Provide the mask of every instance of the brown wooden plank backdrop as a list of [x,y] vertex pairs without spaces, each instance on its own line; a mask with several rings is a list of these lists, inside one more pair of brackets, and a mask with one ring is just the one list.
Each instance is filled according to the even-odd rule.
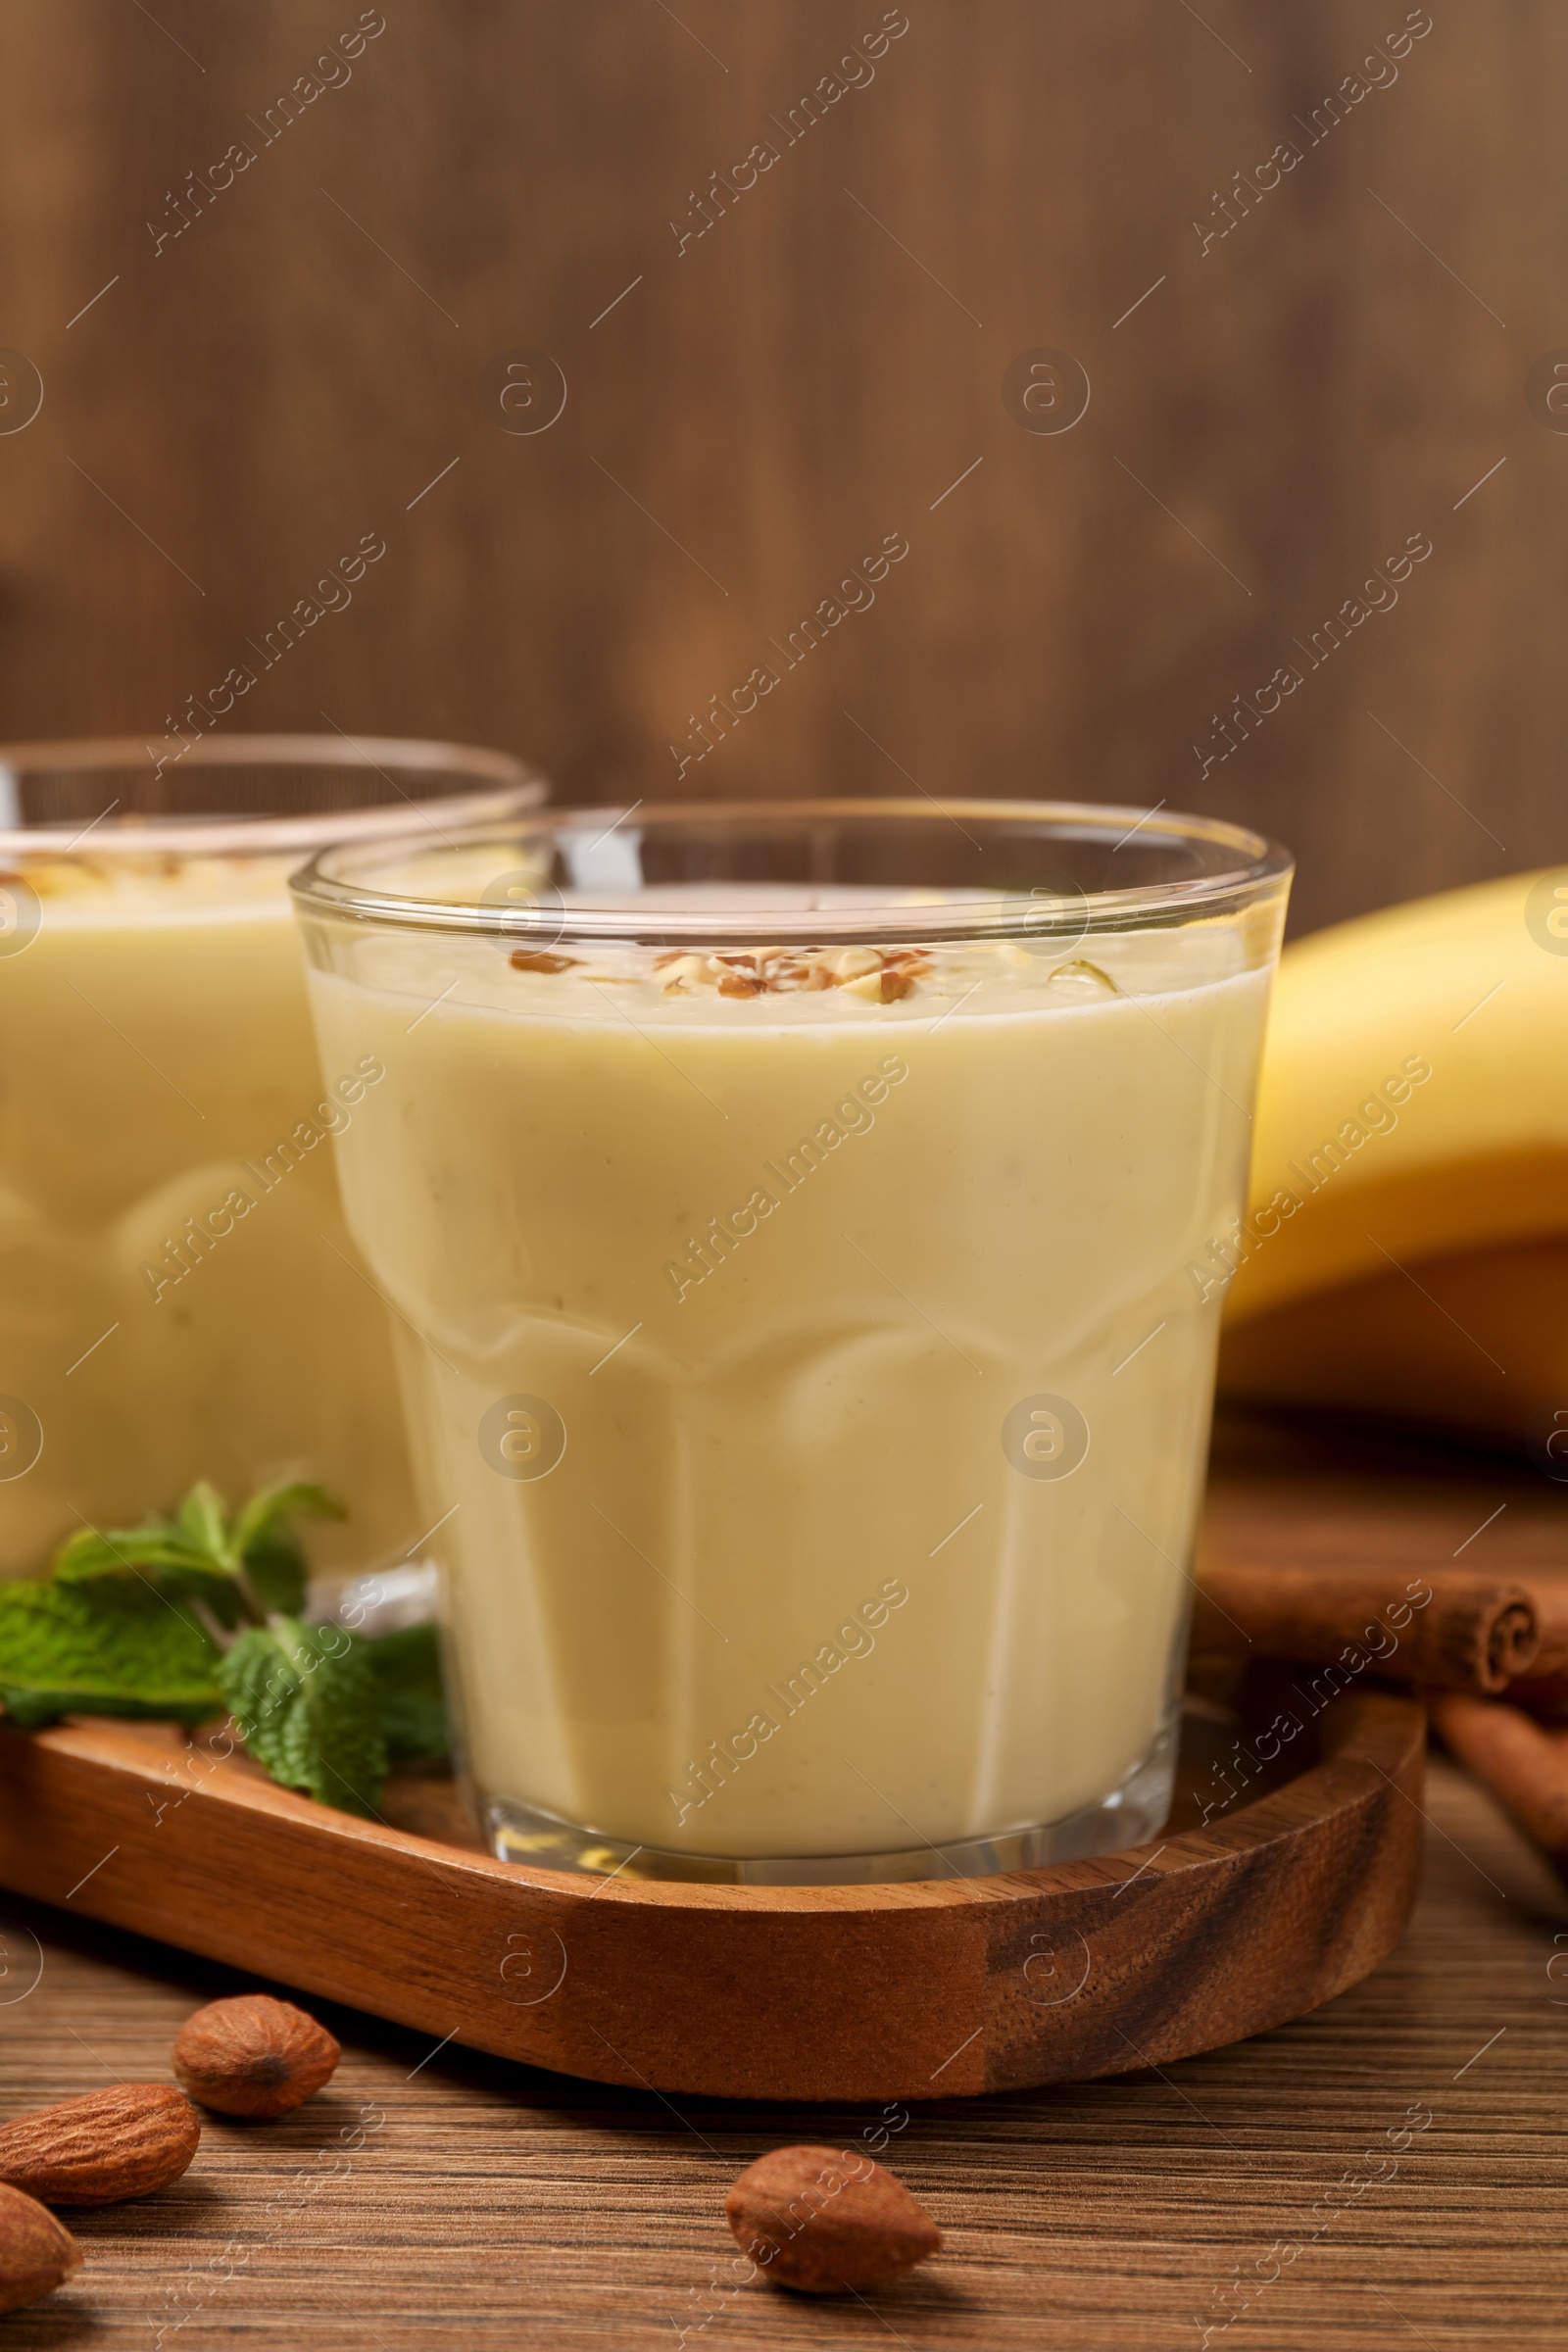
[[[458,734],[534,754],[574,796],[669,795],[689,713],[735,687],[891,531],[910,554],[680,786],[685,792],[1038,790],[1208,808],[1272,827],[1301,855],[1298,925],[1568,854],[1559,784],[1568,697],[1557,625],[1568,578],[1568,443],[1526,407],[1531,365],[1568,340],[1567,18],[1554,0],[1484,8],[1339,0],[907,0],[907,28],[787,145],[791,112],[885,12],[833,0],[385,0],[379,30],[281,130],[268,112],[362,16],[354,0],[10,0],[0,23],[0,341],[42,374],[41,414],[0,441],[0,726],[12,734],[155,728],[211,687],[368,530],[388,556],[259,681],[224,723]],[[1021,430],[1001,397],[1008,363],[1044,345],[1072,352],[1094,386],[1088,415],[1060,435]],[[496,369],[520,346],[551,353],[569,388],[560,420],[534,435],[501,429]],[[1316,670],[1296,651],[1412,533],[1434,554]],[[1295,661],[1305,681],[1225,762],[1200,769],[1213,712]],[[765,139],[779,160],[681,250],[668,222]],[[1339,103],[1321,111],[1388,34],[1432,25]],[[1285,140],[1302,160],[1261,194],[1259,169]],[[239,140],[256,155],[228,186],[213,169]]]

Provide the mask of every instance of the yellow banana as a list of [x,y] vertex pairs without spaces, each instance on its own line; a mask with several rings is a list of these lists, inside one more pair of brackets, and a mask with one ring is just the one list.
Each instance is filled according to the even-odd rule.
[[1568,869],[1508,878],[1386,910],[1309,937],[1286,951],[1275,995],[1255,1123],[1251,1196],[1245,1225],[1215,1238],[1192,1278],[1227,1292],[1221,1383],[1231,1394],[1393,1414],[1511,1438],[1533,1431],[1558,1386],[1568,1408]]

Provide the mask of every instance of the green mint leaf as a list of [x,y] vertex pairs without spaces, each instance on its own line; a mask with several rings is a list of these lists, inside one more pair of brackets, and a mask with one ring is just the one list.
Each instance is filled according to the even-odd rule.
[[55,1582],[86,1590],[99,1583],[117,1583],[161,1594],[172,1600],[194,1599],[204,1602],[220,1625],[232,1630],[240,1618],[242,1598],[236,1578],[228,1569],[189,1546],[172,1522],[153,1521],[133,1530],[80,1530],[58,1549],[53,1564]]
[[406,1627],[381,1636],[354,1637],[374,1677],[381,1696],[382,1726],[390,1758],[394,1761],[446,1757],[451,1751],[451,1733],[445,1697],[437,1631],[431,1624]]
[[191,1490],[181,1506],[176,1523],[178,1537],[191,1552],[224,1569],[231,1569],[236,1563],[230,1549],[223,1503],[217,1492],[207,1481],[201,1481]]
[[228,1540],[266,1612],[296,1617],[305,1604],[309,1572],[303,1546],[288,1523],[293,1517],[345,1518],[345,1508],[321,1487],[305,1482],[281,1481],[263,1489],[245,1504],[234,1520]]
[[134,1570],[187,1564],[193,1556],[171,1521],[155,1520],[134,1529],[114,1529],[104,1532],[84,1527],[62,1543],[52,1561],[52,1573],[57,1581],[68,1582],[106,1576],[127,1576]]
[[0,1696],[13,1719],[30,1730],[68,1713],[162,1718],[195,1725],[220,1713],[224,1702],[218,1681],[219,1650],[197,1620],[142,1586],[117,1583],[50,1584],[17,1582],[0,1585]]
[[279,1533],[290,1518],[305,1517],[344,1520],[348,1516],[345,1506],[320,1486],[307,1482],[279,1481],[260,1490],[235,1516],[230,1539],[237,1556],[246,1559],[254,1543]]
[[296,1617],[305,1606],[308,1588],[308,1566],[304,1550],[296,1537],[283,1533],[254,1538],[244,1555],[245,1573],[265,1614]]
[[283,1786],[306,1791],[325,1803],[350,1812],[371,1815],[384,1788],[387,1760],[379,1691],[371,1667],[341,1627],[308,1627],[281,1617],[271,1627],[245,1632],[224,1656],[220,1671],[223,1693],[248,1751]]

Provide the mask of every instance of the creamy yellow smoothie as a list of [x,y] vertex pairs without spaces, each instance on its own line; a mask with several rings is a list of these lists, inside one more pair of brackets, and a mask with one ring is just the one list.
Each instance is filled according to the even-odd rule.
[[176,1502],[198,1478],[211,1479],[234,1502],[265,1477],[291,1472],[324,1481],[351,1508],[350,1522],[312,1539],[318,1563],[362,1566],[403,1552],[421,1530],[411,1484],[384,1308],[344,1227],[329,1138],[361,1117],[383,1073],[363,1048],[341,1066],[318,1064],[286,879],[308,849],[245,850],[243,824],[212,829],[227,847],[202,850],[187,824],[166,852],[138,824],[134,849],[112,814],[72,850],[63,829],[0,840],[0,1575],[38,1574],[54,1544],[83,1524],[123,1525]]
[[[528,1851],[527,1824],[545,1816],[652,1852],[737,1860],[916,1854],[1065,1824],[1041,1852],[1122,1843],[1118,1797],[1142,1834],[1161,1816],[1210,1402],[1214,1332],[1185,1268],[1244,1198],[1253,1086],[1278,917],[1135,929],[1066,945],[1029,936],[922,944],[915,906],[906,947],[789,945],[754,952],[573,942],[568,889],[560,937],[540,946],[339,920],[306,905],[312,998],[324,1066],[385,1069],[335,1143],[350,1229],[391,1303],[425,1517],[438,1521],[467,1760],[506,1851]],[[701,894],[666,886],[654,905],[701,906]]]

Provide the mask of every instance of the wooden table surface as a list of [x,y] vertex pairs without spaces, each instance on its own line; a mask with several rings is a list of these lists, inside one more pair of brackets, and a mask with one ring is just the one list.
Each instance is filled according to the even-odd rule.
[[[1088,2352],[1226,2343],[1226,2349],[1568,2345],[1568,1904],[1552,1876],[1451,1765],[1435,1759],[1429,1791],[1426,1888],[1406,1941],[1373,1978],[1309,2018],[1226,2051],[1107,2082],[913,2108],[885,2153],[948,2233],[940,2259],[872,2302],[807,2301],[733,2280],[722,2192],[739,2168],[769,2146],[801,2138],[844,2144],[875,2120],[860,2110],[769,2109],[629,2094],[481,2057],[315,2003],[345,2046],[329,2092],[276,2125],[208,2123],[193,2170],[162,2195],[74,2219],[87,2261],[71,2289],[3,2323],[6,2347],[329,2347],[617,2344],[774,2345],[967,2343]],[[168,2080],[172,2035],[190,2009],[248,1981],[161,1946],[1,1896],[0,2025],[5,2115],[120,2080]],[[1223,1446],[1210,1522],[1217,1543],[1258,1525],[1261,1501],[1306,1557],[1370,1527],[1390,1551],[1449,1555],[1501,1503],[1501,1515],[1464,1552],[1479,1563],[1568,1558],[1563,1493],[1494,1464],[1407,1456],[1371,1462],[1255,1439]]]

